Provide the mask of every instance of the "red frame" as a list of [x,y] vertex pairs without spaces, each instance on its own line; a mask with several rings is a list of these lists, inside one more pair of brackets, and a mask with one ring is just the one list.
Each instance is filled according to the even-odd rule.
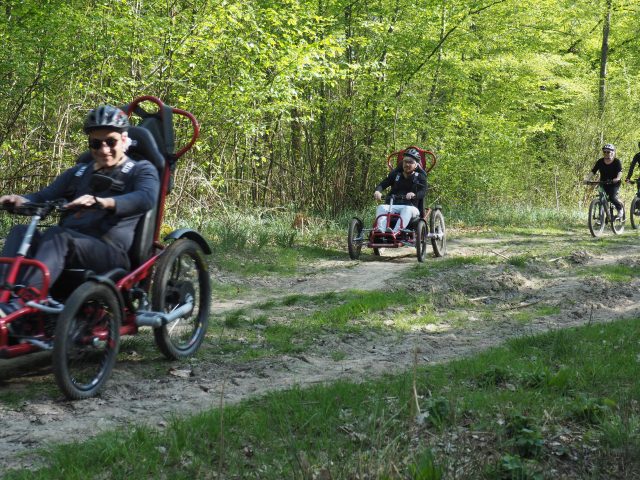
[[[169,186],[171,173],[170,167],[166,165],[162,172],[158,211],[155,228],[153,245],[156,252],[152,257],[117,282],[116,287],[120,290],[127,290],[149,277],[152,268],[165,246],[158,242],[164,213],[165,201]],[[45,334],[43,326],[46,315],[39,310],[29,306],[25,306],[1,319],[0,320],[0,358],[11,358],[40,350],[40,348],[30,343],[21,343],[14,345],[9,345],[9,335],[7,325],[13,321],[20,319],[25,315],[34,314],[34,321],[43,323],[34,338],[48,339]],[[0,257],[0,263],[10,264],[6,279],[7,284],[14,285],[21,267],[26,266],[34,267],[42,271],[43,279],[43,289],[32,299],[39,300],[46,299],[49,291],[50,283],[50,274],[46,265],[36,260],[18,256],[14,258],[6,257]],[[175,154],[175,162],[194,145],[199,135],[200,129],[198,122],[192,114],[184,110],[171,107],[172,113],[186,117],[190,120],[193,128],[192,136],[188,143]],[[120,335],[129,335],[137,333],[138,328],[135,322],[135,312],[129,311],[125,308],[122,324],[120,328]],[[143,96],[135,98],[128,106],[126,112],[130,118],[138,104],[148,100],[157,105],[162,117],[165,105],[160,99],[154,96]],[[0,285],[0,302],[6,303],[9,299],[11,291]],[[96,332],[96,336],[102,336],[104,332]]]

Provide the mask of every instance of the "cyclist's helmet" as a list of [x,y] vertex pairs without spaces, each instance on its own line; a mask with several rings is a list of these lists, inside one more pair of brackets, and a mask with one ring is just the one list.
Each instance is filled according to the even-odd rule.
[[610,151],[614,151],[615,153],[615,146],[612,144],[605,144],[602,148],[603,151],[609,150]]
[[93,130],[100,129],[107,129],[122,132],[128,130],[129,126],[129,121],[127,115],[119,108],[109,105],[102,105],[90,111],[85,120],[83,129],[86,134]]
[[415,148],[411,147],[411,148],[406,149],[403,154],[403,157],[409,157],[416,161],[418,163],[422,162],[421,161],[421,157],[419,151]]

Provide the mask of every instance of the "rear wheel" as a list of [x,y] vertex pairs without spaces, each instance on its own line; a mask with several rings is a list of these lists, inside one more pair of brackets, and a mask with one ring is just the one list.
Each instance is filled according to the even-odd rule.
[[381,255],[384,250],[383,248],[373,247],[373,255],[376,256],[381,256]]
[[613,206],[611,206],[610,209],[611,227],[614,234],[618,235],[624,232],[624,219],[618,217]]
[[630,221],[632,229],[637,229],[640,225],[640,199],[638,196],[634,196],[631,205],[629,212]]
[[350,258],[354,260],[359,258],[361,252],[362,244],[364,240],[362,236],[363,230],[363,224],[361,220],[357,218],[352,218],[349,225],[348,234],[348,250]]
[[164,326],[153,329],[156,343],[161,352],[169,359],[177,359],[187,357],[196,353],[203,341],[207,330],[211,295],[210,279],[206,262],[201,248],[196,242],[188,239],[179,239],[170,245],[159,259],[153,278],[152,289],[152,310],[169,313],[188,304],[193,305],[189,312]]
[[599,199],[593,199],[589,207],[589,213],[588,224],[589,230],[593,237],[597,237],[601,236],[604,230],[605,224],[605,212]]
[[57,320],[52,360],[55,379],[62,392],[70,399],[82,399],[94,396],[102,387],[109,377],[115,363],[119,346],[119,331],[122,317],[120,304],[113,290],[105,285],[91,281],[81,285],[69,298]]
[[435,257],[441,257],[445,255],[447,251],[446,232],[444,217],[440,210],[434,210],[431,215],[430,222],[430,231],[434,236],[431,240]]

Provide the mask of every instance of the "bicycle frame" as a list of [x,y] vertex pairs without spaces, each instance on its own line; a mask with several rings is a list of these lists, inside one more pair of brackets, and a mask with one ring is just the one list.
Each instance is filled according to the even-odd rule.
[[604,209],[606,219],[604,223],[612,223],[614,218],[613,211],[614,206],[611,202],[607,193],[602,185],[598,185],[598,195],[601,207]]

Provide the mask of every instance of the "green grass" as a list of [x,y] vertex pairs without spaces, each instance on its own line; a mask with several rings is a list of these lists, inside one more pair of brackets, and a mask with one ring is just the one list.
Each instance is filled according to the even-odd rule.
[[26,479],[145,478],[258,478],[263,479],[312,478],[321,471],[325,478],[454,478],[488,478],[548,478],[563,472],[582,479],[625,478],[640,469],[640,366],[638,346],[640,319],[552,332],[537,337],[524,337],[470,358],[417,370],[415,379],[410,371],[363,383],[337,382],[331,385],[277,392],[188,418],[173,421],[164,432],[140,426],[103,434],[87,442],[52,447],[46,454],[46,467],[34,472],[6,472],[6,480]]
[[612,282],[627,282],[639,277],[640,277],[640,272],[637,267],[620,264],[614,265],[607,265],[591,266],[587,268],[583,268],[580,272],[581,275],[588,276],[597,276],[602,277]]
[[[315,295],[290,295],[278,300],[270,300],[259,305],[252,311],[245,309],[234,310],[224,314],[211,323],[209,335],[217,339],[215,353],[240,353],[245,359],[280,354],[300,353],[310,348],[320,335],[332,335],[361,334],[368,331],[381,332],[385,327],[384,320],[390,316],[413,318],[413,315],[430,302],[430,297],[418,297],[403,290],[395,292],[364,291],[332,292]],[[405,322],[400,321],[393,327],[400,330],[409,328]],[[277,321],[271,321],[270,317],[277,317]],[[256,329],[256,324],[260,324],[262,328]],[[247,343],[251,345],[250,349],[245,348]],[[412,319],[414,323],[421,320]]]
[[559,209],[525,205],[512,204],[492,205],[488,209],[486,205],[481,208],[473,207],[457,207],[453,209],[445,208],[444,211],[450,225],[459,227],[468,226],[490,226],[526,228],[558,229],[564,230],[586,225],[587,212],[570,208],[563,208]]

